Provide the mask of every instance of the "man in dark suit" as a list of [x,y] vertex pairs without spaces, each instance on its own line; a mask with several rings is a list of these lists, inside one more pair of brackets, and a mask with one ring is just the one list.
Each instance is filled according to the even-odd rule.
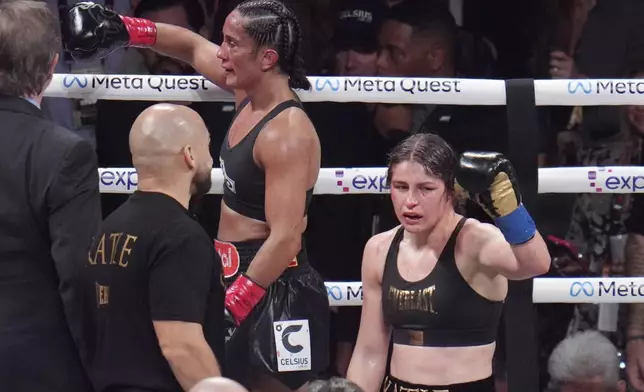
[[0,124],[0,268],[0,389],[9,391],[91,392],[74,338],[79,338],[69,326],[67,320],[79,319],[73,287],[78,271],[87,261],[89,246],[100,225],[100,203],[98,171],[96,153],[87,141],[45,119],[39,107],[44,92],[51,80],[58,57],[60,39],[56,20],[45,2],[20,0],[0,1]]

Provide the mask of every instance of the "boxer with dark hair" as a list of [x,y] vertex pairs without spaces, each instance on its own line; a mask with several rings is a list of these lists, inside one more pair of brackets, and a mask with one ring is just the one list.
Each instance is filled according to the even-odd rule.
[[220,87],[234,91],[238,110],[222,146],[219,159],[225,179],[224,192],[216,247],[222,258],[227,288],[226,308],[234,324],[233,332],[226,346],[227,362],[236,364],[229,367],[227,376],[253,389],[274,391],[298,389],[328,367],[329,315],[318,310],[329,306],[326,289],[321,277],[308,263],[303,237],[307,222],[307,212],[320,167],[320,143],[313,125],[304,111],[293,89],[310,89],[304,70],[301,55],[300,28],[295,14],[278,0],[259,0],[242,2],[228,16],[223,28],[223,43],[218,47],[197,34],[176,26],[121,16],[93,3],[79,3],[70,10],[70,50],[76,57],[87,58],[106,55],[118,48],[127,46],[146,47],[164,55],[184,61]]
[[[507,279],[527,279],[547,272],[551,263],[547,248],[523,204],[511,163],[500,154],[465,152],[459,158],[444,140],[434,134],[418,134],[409,137],[398,145],[391,153],[387,180],[391,186],[391,198],[400,226],[371,238],[365,247],[362,270],[363,302],[360,330],[347,378],[359,385],[367,392],[411,390],[424,391],[437,390],[494,392],[495,385],[492,375],[492,363],[498,324],[507,290]],[[456,213],[454,205],[457,195],[455,182],[494,219],[496,226],[466,218]],[[394,340],[389,374],[385,374],[390,335]]]

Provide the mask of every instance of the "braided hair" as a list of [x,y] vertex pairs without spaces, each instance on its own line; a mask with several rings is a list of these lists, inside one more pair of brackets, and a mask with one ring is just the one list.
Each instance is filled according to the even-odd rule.
[[281,70],[289,76],[289,86],[294,89],[302,89],[309,90],[311,86],[305,73],[301,49],[301,33],[299,23],[293,11],[277,0],[248,0],[235,7],[242,18],[246,19],[244,26],[245,30],[255,41],[258,46],[268,46],[274,48],[278,54],[278,64]]

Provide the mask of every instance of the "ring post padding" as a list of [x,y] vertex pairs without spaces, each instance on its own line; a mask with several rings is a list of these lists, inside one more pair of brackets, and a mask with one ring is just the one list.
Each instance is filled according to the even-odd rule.
[[[514,167],[524,205],[533,215],[537,210],[539,137],[538,131],[537,110],[535,105],[534,82],[530,79],[506,80],[508,132],[508,157]],[[512,392],[539,392],[538,351],[537,335],[534,322],[536,315],[532,302],[532,278],[521,281],[508,281],[508,293],[504,308],[506,359],[508,390]]]

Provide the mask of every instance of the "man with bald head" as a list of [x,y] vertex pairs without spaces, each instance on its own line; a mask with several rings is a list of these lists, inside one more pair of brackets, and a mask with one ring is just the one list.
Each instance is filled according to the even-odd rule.
[[188,210],[190,199],[208,192],[211,185],[210,175],[213,161],[209,151],[210,136],[204,123],[197,113],[185,106],[158,103],[143,111],[132,126],[129,139],[133,161],[138,177],[138,188],[127,201],[106,218],[100,233],[94,240],[83,272],[81,285],[84,292],[84,309],[82,355],[96,392],[188,391],[204,378],[220,376],[222,372],[218,359],[224,358],[224,291],[220,259],[205,231]]

